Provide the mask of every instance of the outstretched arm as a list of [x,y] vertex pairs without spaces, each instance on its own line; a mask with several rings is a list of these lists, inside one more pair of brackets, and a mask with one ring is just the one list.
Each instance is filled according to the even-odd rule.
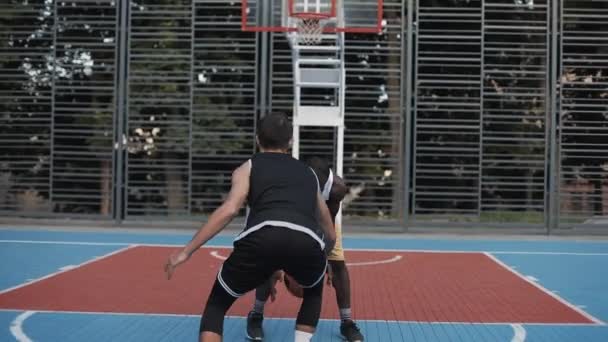
[[214,211],[209,218],[206,224],[202,226],[192,239],[182,250],[171,255],[165,266],[165,270],[169,279],[177,266],[185,261],[197,250],[204,244],[222,230],[236,216],[246,200],[249,190],[250,163],[246,162],[236,169],[232,175],[232,185],[229,193],[223,204]]

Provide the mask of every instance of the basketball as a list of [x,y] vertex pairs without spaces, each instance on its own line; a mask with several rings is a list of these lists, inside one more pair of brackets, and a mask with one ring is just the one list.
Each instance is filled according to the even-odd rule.
[[285,273],[284,276],[284,283],[287,290],[294,296],[298,298],[303,298],[303,288],[298,284],[294,278]]

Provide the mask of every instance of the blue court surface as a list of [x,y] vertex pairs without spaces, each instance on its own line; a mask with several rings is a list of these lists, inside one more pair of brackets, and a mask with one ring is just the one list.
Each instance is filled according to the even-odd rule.
[[[500,341],[510,342],[529,341],[563,342],[568,341],[608,342],[608,251],[608,240],[547,239],[491,239],[420,237],[411,237],[400,235],[379,235],[372,237],[350,237],[343,240],[347,250],[369,250],[451,252],[484,252],[515,272],[525,277],[589,319],[589,323],[539,323],[513,322],[489,324],[477,323],[398,321],[356,319],[367,341],[481,342]],[[191,238],[190,234],[151,233],[57,230],[34,230],[0,229],[0,256],[2,263],[0,274],[0,327],[0,341],[196,341],[200,317],[194,314],[138,313],[108,313],[85,310],[40,310],[34,307],[14,309],[8,300],[13,292],[82,267],[101,258],[110,258],[131,245],[146,246],[167,246],[184,244]],[[294,317],[279,318],[266,318],[264,323],[267,342],[293,341]],[[322,318],[313,341],[341,341],[339,334],[339,320]],[[224,341],[245,341],[245,319],[241,317],[230,317],[225,322]],[[231,247],[233,236],[223,235],[212,240],[209,245]],[[533,309],[536,303],[521,303]],[[95,288],[96,284],[93,280],[86,285]],[[42,302],[46,293],[37,293]],[[355,298],[352,307],[358,307]]]

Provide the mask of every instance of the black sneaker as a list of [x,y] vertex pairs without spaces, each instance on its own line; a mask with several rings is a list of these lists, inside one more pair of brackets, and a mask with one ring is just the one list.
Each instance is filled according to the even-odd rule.
[[263,341],[263,330],[262,326],[263,320],[263,314],[254,311],[250,311],[248,315],[247,320],[247,324],[246,331],[248,340],[259,341]]
[[360,342],[364,341],[364,338],[355,322],[351,320],[341,322],[340,331],[345,340],[349,342]]

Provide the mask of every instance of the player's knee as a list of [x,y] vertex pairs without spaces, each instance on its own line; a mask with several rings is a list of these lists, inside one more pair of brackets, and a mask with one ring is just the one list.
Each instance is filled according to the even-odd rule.
[[301,325],[313,327],[317,325],[319,320],[322,302],[323,286],[323,282],[319,282],[317,285],[311,288],[305,288],[304,291],[303,299],[299,313],[296,322],[297,325]]
[[223,329],[224,317],[229,308],[234,302],[236,298],[232,296],[221,286],[217,280],[216,280],[207,302],[201,321],[199,329],[199,333],[210,332],[220,335],[222,335]]

